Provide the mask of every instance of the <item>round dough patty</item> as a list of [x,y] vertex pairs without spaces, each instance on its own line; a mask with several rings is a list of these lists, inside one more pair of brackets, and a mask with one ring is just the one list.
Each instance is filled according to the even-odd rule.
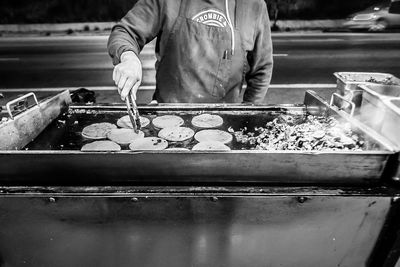
[[170,151],[191,151],[189,149],[185,148],[168,148],[165,150]]
[[113,129],[107,134],[107,138],[121,145],[127,145],[133,142],[134,140],[144,138],[144,134],[141,130],[137,133],[136,133],[131,129]]
[[152,122],[155,127],[161,129],[171,127],[177,127],[181,126],[184,122],[184,121],[181,117],[173,115],[163,115],[165,116],[156,117]]
[[198,142],[217,141],[226,144],[230,143],[233,139],[233,137],[230,133],[220,130],[204,130],[197,132],[195,136],[195,138]]
[[182,142],[194,137],[194,132],[192,129],[185,127],[169,127],[161,130],[158,134],[159,137],[171,142]]
[[109,123],[105,123],[107,122],[103,123],[96,123],[85,127],[82,131],[82,136],[89,139],[93,139],[97,140],[100,139],[104,139],[107,137],[108,131],[109,133],[112,129],[116,129],[117,127],[116,125]]
[[217,115],[207,114],[202,114],[194,117],[193,116],[192,123],[193,125],[198,128],[215,128],[220,127],[223,123],[223,118]]
[[201,142],[195,145],[192,150],[197,151],[230,151],[231,149],[223,143],[222,142],[214,141],[210,141],[206,142]]
[[139,151],[158,150],[163,150],[167,148],[169,143],[165,140],[160,138],[152,137],[148,137],[146,138],[138,139],[133,142],[129,145],[129,148],[134,151]]
[[[127,116],[124,116],[119,119],[118,118],[117,124],[119,127],[124,128],[133,129],[133,127],[129,117],[129,115],[125,115]],[[140,116],[140,120],[141,126],[142,128],[146,127],[150,124],[150,120],[148,118]]]
[[90,143],[84,145],[81,149],[81,151],[86,152],[90,152],[109,151],[120,151],[121,149],[121,148],[117,143],[110,141],[106,140],[108,141],[97,141]]

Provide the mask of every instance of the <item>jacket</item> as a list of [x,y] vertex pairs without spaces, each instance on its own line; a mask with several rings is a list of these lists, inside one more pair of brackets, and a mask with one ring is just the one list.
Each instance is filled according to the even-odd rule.
[[[205,102],[239,102],[262,103],[266,95],[271,78],[273,64],[270,25],[266,4],[263,0],[229,0],[228,15],[223,0],[193,0],[184,14],[186,19],[199,23],[207,24],[206,27],[226,27],[230,24],[227,18],[231,17],[231,23],[240,37],[235,38],[232,31],[230,38],[237,40],[236,51],[243,50],[243,60],[232,61],[233,67],[228,67],[232,71],[228,74],[227,81],[223,85],[224,93],[217,92],[215,96],[216,101],[209,101],[207,97]],[[139,0],[120,22],[113,27],[108,44],[108,50],[114,65],[120,63],[121,54],[126,51],[132,51],[138,55],[146,44],[157,38],[156,47],[156,54],[157,60],[156,65],[157,75],[160,70],[160,64],[170,51],[168,43],[175,32],[179,33],[176,27],[182,3],[189,0]],[[180,102],[186,100],[190,102],[195,102],[195,95],[179,98],[180,91],[176,91],[177,97],[164,97],[163,102]],[[162,73],[157,78],[157,87],[156,94],[162,99],[162,92],[174,90],[170,88],[164,89],[165,80]],[[182,84],[188,88],[193,81],[193,77],[181,77],[187,75],[181,75],[173,86],[178,87]],[[185,50],[175,52],[178,56],[182,53],[192,52],[186,41],[175,44]],[[216,77],[217,82],[201,83],[211,87],[215,86],[222,80]],[[244,80],[247,84],[247,88],[240,100]],[[211,79],[200,73],[195,79]],[[196,60],[199,65],[203,64],[201,53]],[[214,63],[221,67],[221,61]],[[185,65],[187,61],[182,61],[180,65]],[[174,61],[174,58],[169,58],[168,61]],[[232,51],[226,49],[225,54]],[[219,72],[216,68],[215,75]],[[234,65],[240,65],[236,69]]]

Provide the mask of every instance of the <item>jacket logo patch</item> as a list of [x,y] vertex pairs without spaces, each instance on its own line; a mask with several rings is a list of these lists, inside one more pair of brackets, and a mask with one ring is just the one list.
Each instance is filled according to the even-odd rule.
[[227,20],[225,15],[219,11],[211,9],[200,12],[191,18],[195,21],[203,24],[210,26],[221,27],[226,27],[227,25]]

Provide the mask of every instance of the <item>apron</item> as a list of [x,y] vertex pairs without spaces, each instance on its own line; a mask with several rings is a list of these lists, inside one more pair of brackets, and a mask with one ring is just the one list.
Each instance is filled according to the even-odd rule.
[[[155,93],[153,98],[159,102],[164,103],[238,103],[243,101],[240,97],[245,74],[245,67],[246,57],[242,42],[240,32],[236,27],[240,24],[240,20],[242,12],[242,6],[236,7],[237,13],[235,27],[235,54],[231,56],[231,35],[229,27],[215,27],[206,25],[187,18],[191,0],[182,0],[180,7],[179,14],[169,35],[163,55],[158,64],[156,78],[157,84]],[[237,1],[237,5],[242,4],[242,1]]]

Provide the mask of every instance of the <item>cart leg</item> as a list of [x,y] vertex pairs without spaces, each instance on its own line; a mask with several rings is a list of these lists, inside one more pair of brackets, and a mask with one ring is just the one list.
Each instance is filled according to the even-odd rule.
[[393,198],[391,206],[386,218],[384,225],[369,259],[367,263],[368,267],[382,266],[383,267],[391,267],[395,266],[398,261],[400,257],[400,198]]

